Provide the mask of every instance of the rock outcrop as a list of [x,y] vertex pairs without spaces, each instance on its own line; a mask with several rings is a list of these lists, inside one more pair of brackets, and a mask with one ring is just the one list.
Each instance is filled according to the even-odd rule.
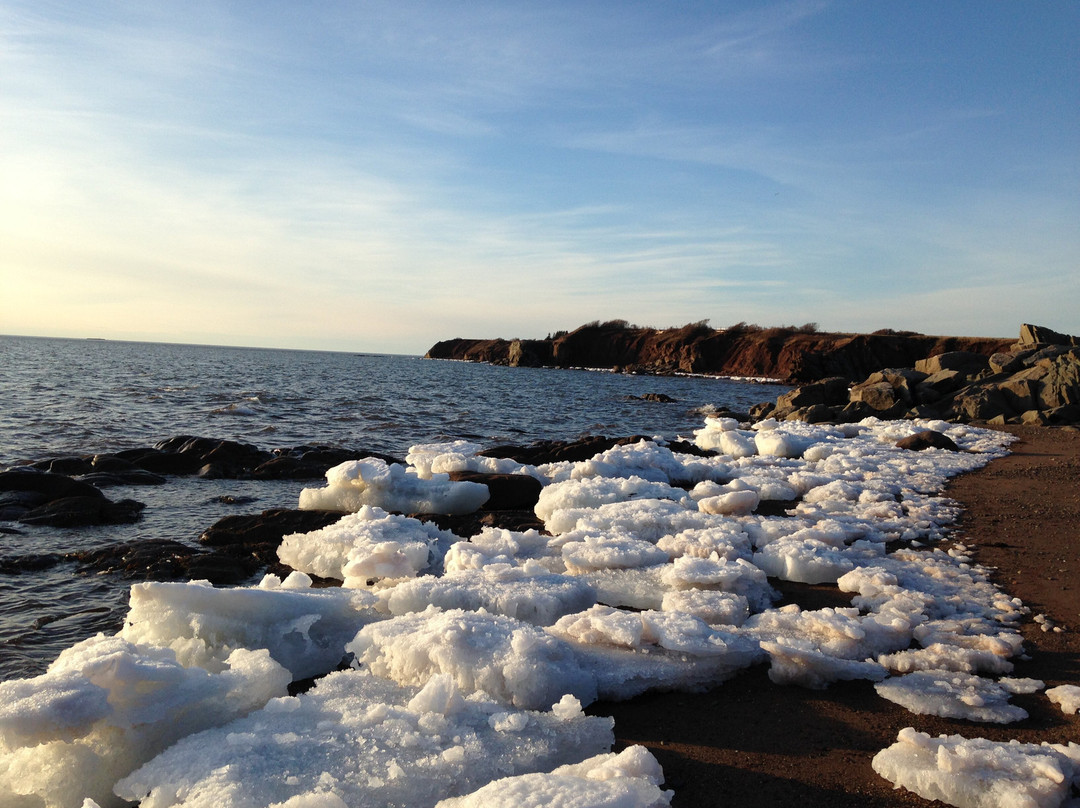
[[741,325],[719,331],[701,323],[663,330],[630,326],[622,321],[588,324],[568,333],[561,333],[542,340],[455,339],[437,343],[426,353],[427,358],[465,360],[513,366],[601,368],[655,374],[689,373],[751,377],[803,382],[837,375],[853,382],[879,369],[913,366],[916,360],[945,352],[964,351],[987,356],[1008,349],[1009,340],[989,338],[942,337],[886,331],[872,334],[821,333],[808,328],[763,328]]
[[909,417],[935,418],[960,422],[975,421],[997,424],[1014,423],[1046,425],[1080,424],[1080,339],[1028,324],[1022,325],[1019,341],[1005,349],[988,355],[969,351],[951,351],[917,360],[911,368],[888,368],[874,372],[861,381],[850,386],[844,377],[827,378],[798,388],[778,398],[775,404],[760,405],[751,412],[752,416],[811,421],[856,421],[872,415],[885,419]]

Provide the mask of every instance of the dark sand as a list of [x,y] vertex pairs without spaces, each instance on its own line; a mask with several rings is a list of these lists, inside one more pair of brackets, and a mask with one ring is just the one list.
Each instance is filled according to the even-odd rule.
[[[660,760],[678,808],[722,806],[938,806],[892,785],[872,771],[871,760],[877,752],[893,743],[900,729],[910,726],[932,735],[949,734],[1026,742],[1080,742],[1080,716],[1067,716],[1041,693],[1011,699],[1031,714],[1025,721],[1002,725],[915,715],[877,695],[871,682],[840,682],[823,691],[775,685],[767,677],[767,666],[758,666],[704,694],[654,694],[623,703],[593,705],[589,713],[613,715],[618,746],[642,743]],[[963,504],[964,513],[951,538],[974,549],[975,563],[996,568],[995,581],[1009,594],[1020,597],[1032,611],[1021,627],[1030,661],[1017,660],[1013,676],[1042,679],[1047,685],[1080,684],[1080,431],[1059,429],[1007,427],[1018,438],[1010,456],[953,480],[946,493]],[[832,587],[784,586],[785,602],[797,602],[805,608],[850,604],[849,597]],[[1032,618],[1044,613],[1065,631],[1045,633]]]

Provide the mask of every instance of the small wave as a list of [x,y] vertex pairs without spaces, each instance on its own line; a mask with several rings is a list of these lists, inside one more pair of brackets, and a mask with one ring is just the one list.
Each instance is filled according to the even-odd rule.
[[259,414],[257,410],[245,404],[239,403],[233,403],[223,407],[214,409],[210,413],[215,414],[247,416],[254,416]]

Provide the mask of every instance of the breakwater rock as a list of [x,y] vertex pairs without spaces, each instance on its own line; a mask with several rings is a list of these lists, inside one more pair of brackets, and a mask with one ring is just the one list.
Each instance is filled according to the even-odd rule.
[[989,355],[968,351],[950,351],[918,360],[910,367],[899,366],[876,371],[854,384],[840,376],[821,379],[784,394],[776,402],[760,405],[750,412],[754,418],[796,419],[811,422],[853,422],[871,416],[887,419],[911,417],[943,419],[948,421],[1050,425],[1080,424],[1080,338],[1026,324],[1021,326],[1019,341]]
[[853,382],[876,371],[892,367],[912,367],[917,360],[958,350],[988,356],[1008,349],[1011,340],[995,338],[944,337],[886,330],[870,334],[821,333],[812,328],[764,328],[742,324],[725,329],[714,329],[702,322],[664,330],[631,326],[622,321],[587,324],[573,331],[533,340],[479,339],[452,339],[437,343],[427,353],[425,358],[462,360],[513,366],[606,368],[630,372],[663,374],[686,373],[765,378],[798,383],[838,376]]

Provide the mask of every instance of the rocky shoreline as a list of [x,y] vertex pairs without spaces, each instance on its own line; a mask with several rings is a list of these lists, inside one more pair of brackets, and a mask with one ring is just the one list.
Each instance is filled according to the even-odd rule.
[[768,328],[739,324],[726,329],[713,329],[703,322],[664,330],[632,326],[622,321],[589,324],[539,340],[455,339],[439,342],[427,351],[426,358],[461,360],[519,367],[544,367],[610,369],[624,372],[669,375],[680,373],[768,379],[797,384],[837,376],[853,382],[866,378],[871,372],[893,367],[910,367],[927,356],[959,351],[988,356],[1009,349],[1010,339],[931,336],[887,329],[870,334],[819,333],[813,326]]
[[1028,324],[1021,326],[1018,342],[989,356],[971,351],[949,351],[917,360],[911,368],[889,368],[876,371],[854,384],[841,375],[822,379],[784,394],[773,404],[758,405],[750,413],[754,420],[769,417],[819,423],[828,422],[841,423],[856,422],[872,416],[884,419],[913,418],[939,419],[954,422],[982,422],[994,427],[1007,424],[1042,425],[1071,425],[1080,423],[1080,339]]

